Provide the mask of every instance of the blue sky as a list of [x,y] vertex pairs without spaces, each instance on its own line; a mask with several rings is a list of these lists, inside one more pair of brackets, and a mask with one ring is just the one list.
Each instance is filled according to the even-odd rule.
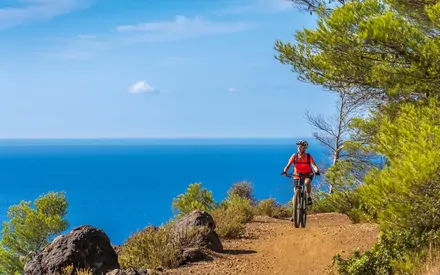
[[288,66],[282,64],[273,57],[276,53],[273,47],[276,39],[292,42],[294,30],[316,26],[313,17],[295,10],[285,0],[218,0],[214,1],[190,0],[1,0],[0,8],[0,138],[132,138],[233,137],[283,137],[310,136],[312,130],[304,118],[305,110],[326,115],[335,111],[335,95],[316,86],[298,81]]

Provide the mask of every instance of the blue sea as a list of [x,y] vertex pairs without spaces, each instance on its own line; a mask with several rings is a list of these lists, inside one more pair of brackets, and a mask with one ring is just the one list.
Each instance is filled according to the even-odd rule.
[[[184,192],[190,183],[202,182],[202,186],[212,191],[215,200],[222,200],[233,183],[245,180],[252,182],[256,199],[262,199],[271,197],[282,203],[286,203],[292,196],[291,182],[280,175],[289,158],[296,150],[295,139],[175,139],[165,140],[143,139],[121,140],[0,140],[0,182],[2,186],[0,197],[0,221],[7,220],[7,212],[10,205],[18,204],[21,200],[32,201],[39,196],[50,191],[65,191],[69,204],[67,218],[70,224],[68,231],[77,226],[88,224],[104,230],[114,245],[121,244],[132,234],[148,225],[159,225],[168,221],[173,215],[171,206],[173,198]],[[311,139],[308,152],[312,154],[318,164],[329,162],[323,148]],[[320,181],[318,176],[313,184]]]

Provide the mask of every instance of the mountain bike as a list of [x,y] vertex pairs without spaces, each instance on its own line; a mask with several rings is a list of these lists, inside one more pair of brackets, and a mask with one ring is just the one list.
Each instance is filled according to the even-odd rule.
[[305,183],[305,179],[308,174],[300,173],[296,175],[292,174],[286,174],[284,175],[292,179],[295,175],[299,177],[298,182],[294,189],[293,208],[292,218],[294,222],[295,227],[297,228],[301,227],[305,228],[307,220],[308,200],[308,195]]

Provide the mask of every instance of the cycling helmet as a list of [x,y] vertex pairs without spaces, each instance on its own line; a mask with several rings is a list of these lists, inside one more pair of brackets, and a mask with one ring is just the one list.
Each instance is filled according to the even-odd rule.
[[308,142],[304,140],[300,140],[298,141],[297,141],[296,145],[301,145],[305,147],[306,149],[308,146]]

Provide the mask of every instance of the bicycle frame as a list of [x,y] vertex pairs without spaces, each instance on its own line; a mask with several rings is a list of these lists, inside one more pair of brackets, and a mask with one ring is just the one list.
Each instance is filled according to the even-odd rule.
[[292,214],[295,226],[297,229],[300,225],[304,228],[306,224],[308,204],[307,203],[308,195],[307,190],[305,184],[305,179],[308,175],[300,173],[296,175],[292,174],[286,174],[286,176],[293,179],[295,175],[299,177],[298,182],[294,187],[294,196],[292,202],[293,212]]

